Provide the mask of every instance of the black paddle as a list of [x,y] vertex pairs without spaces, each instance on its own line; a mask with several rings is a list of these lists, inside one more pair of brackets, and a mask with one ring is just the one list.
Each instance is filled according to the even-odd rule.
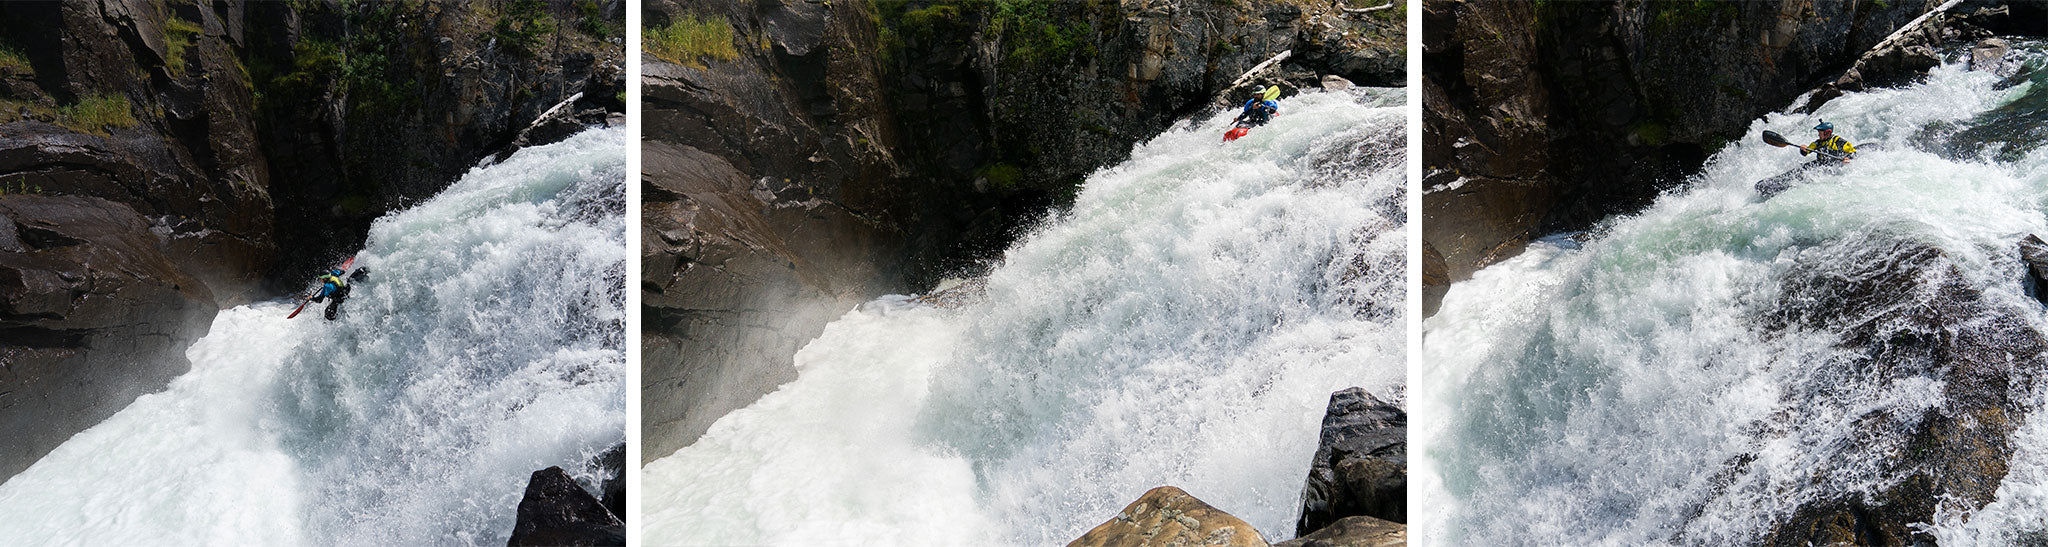
[[1793,143],[1773,131],[1767,130],[1763,132],[1762,138],[1766,143],[1776,147],[1794,146],[1803,150],[1816,153],[1831,159],[1842,159],[1840,155],[1826,150],[1820,150],[1811,148]]

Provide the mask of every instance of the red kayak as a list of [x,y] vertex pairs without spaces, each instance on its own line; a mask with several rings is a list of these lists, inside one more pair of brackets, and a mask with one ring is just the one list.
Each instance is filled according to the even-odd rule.
[[[302,302],[295,310],[288,315],[287,319],[295,318],[298,315],[312,302],[312,298],[317,295],[320,288],[316,286],[307,296],[302,297]],[[353,256],[348,259],[336,267],[344,272],[344,278],[349,273],[357,259]]]

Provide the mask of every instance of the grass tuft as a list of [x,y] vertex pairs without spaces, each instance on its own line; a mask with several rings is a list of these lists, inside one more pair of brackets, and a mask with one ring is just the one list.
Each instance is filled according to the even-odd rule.
[[82,99],[76,104],[60,107],[58,111],[58,124],[75,131],[105,135],[107,127],[132,128],[139,124],[131,113],[129,101],[122,95],[92,95]]
[[196,44],[197,38],[204,30],[198,24],[173,17],[166,19],[163,28],[167,52],[166,59],[167,70],[174,76],[183,76],[187,65],[185,54],[190,47]]
[[28,59],[19,52],[0,44],[0,74],[32,74],[32,67]]
[[662,60],[677,64],[702,68],[700,58],[709,57],[724,61],[736,60],[739,55],[734,42],[734,33],[730,23],[715,17],[703,19],[687,14],[673,20],[667,27],[647,29],[643,36],[644,50]]

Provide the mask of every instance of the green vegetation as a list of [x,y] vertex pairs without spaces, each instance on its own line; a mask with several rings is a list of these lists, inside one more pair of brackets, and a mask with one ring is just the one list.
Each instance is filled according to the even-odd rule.
[[0,195],[11,194],[41,194],[43,190],[40,185],[32,185],[29,183],[26,175],[20,175],[10,179],[0,180]]
[[198,36],[204,32],[198,24],[174,17],[168,17],[162,26],[164,33],[163,39],[166,45],[166,68],[173,76],[183,76],[187,65],[185,55],[188,49],[196,44]]
[[33,70],[31,64],[25,56],[0,43],[0,74],[30,74]]
[[1074,2],[1063,0],[995,0],[991,1],[941,1],[913,10],[902,2],[885,2],[873,16],[878,21],[883,58],[888,59],[909,40],[926,41],[940,39],[962,40],[980,30],[971,26],[986,23],[986,34],[1000,40],[1005,62],[1028,64],[1064,63],[1097,55],[1090,24],[1090,10],[1112,10],[1097,2]]
[[1734,0],[1688,0],[1686,1],[1666,1],[1648,2],[1644,4],[1651,10],[1653,20],[1660,26],[1668,27],[1691,26],[1717,26],[1722,22],[1733,22],[1739,14],[1739,7]]
[[80,132],[104,135],[106,127],[132,128],[139,124],[130,111],[130,104],[124,95],[91,95],[72,105],[59,107],[57,111],[57,123],[62,126]]
[[395,2],[350,4],[344,14],[352,31],[335,37],[308,32],[293,47],[290,57],[252,56],[248,69],[258,109],[302,109],[332,94],[346,98],[350,116],[397,116],[419,108],[424,90],[417,77],[431,60],[422,58],[415,49],[422,39],[420,26],[401,24],[416,17],[419,7]]
[[1644,121],[1635,125],[1632,131],[1637,140],[1642,144],[1652,146],[1660,146],[1666,143],[1669,135],[1669,128],[1665,124],[1654,121]]
[[739,56],[734,39],[734,31],[729,23],[715,16],[701,19],[693,14],[686,14],[673,20],[666,27],[646,29],[643,34],[644,50],[660,59],[677,64],[702,68],[700,58],[709,57],[724,61],[736,60]]
[[348,215],[362,215],[371,212],[372,199],[367,195],[358,193],[344,196],[335,201],[335,208]]
[[1050,12],[1059,3],[1051,0],[996,0],[990,22],[992,29],[1003,38],[1008,60],[1032,64],[1069,61],[1076,57],[1094,58],[1098,53],[1090,36],[1092,31],[1088,24],[1071,15],[1057,16]]
[[573,6],[577,10],[579,21],[576,28],[589,35],[602,39],[607,39],[613,36],[618,30],[612,24],[603,17],[602,8],[596,0],[577,0]]
[[554,18],[546,13],[546,5],[540,0],[513,0],[504,6],[493,26],[493,34],[503,46],[516,53],[529,57],[536,57],[542,43],[541,37],[555,32],[557,28]]
[[999,162],[978,170],[977,175],[987,181],[991,189],[1000,192],[1009,192],[1017,189],[1022,179],[1022,170],[1016,166],[1006,162]]

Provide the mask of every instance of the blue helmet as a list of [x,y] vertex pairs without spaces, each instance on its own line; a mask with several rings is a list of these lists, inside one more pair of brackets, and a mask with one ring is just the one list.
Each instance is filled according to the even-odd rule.
[[1823,119],[1818,125],[1813,128],[1817,131],[1830,131],[1834,129],[1833,124],[1826,122]]
[[329,274],[337,277],[342,276],[345,272],[339,269],[330,269]]

